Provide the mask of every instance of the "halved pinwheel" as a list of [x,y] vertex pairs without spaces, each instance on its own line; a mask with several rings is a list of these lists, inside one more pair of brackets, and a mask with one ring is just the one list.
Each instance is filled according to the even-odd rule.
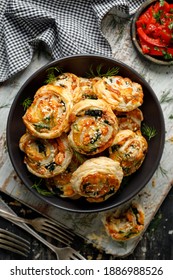
[[148,146],[146,139],[144,138],[140,132],[140,131],[136,132],[136,133],[128,129],[126,130],[120,130],[116,135],[112,144],[110,148],[109,147],[110,158],[116,161],[119,161],[121,166],[122,166],[124,174],[124,176],[127,176],[135,172],[142,164],[145,158],[147,152]]
[[141,205],[137,202],[132,202],[130,206],[126,210],[120,209],[116,210],[113,212],[105,214],[102,219],[105,229],[107,233],[113,240],[120,241],[125,241],[133,238],[137,236],[142,232],[144,228],[145,214],[143,209]]
[[96,83],[93,87],[94,87],[94,91],[97,95],[98,97],[103,99],[110,105],[113,110],[116,110],[122,112],[127,112],[135,109],[141,105],[142,105],[143,101],[143,92],[142,87],[140,84],[133,82],[128,78],[124,78],[120,76],[111,76],[109,77],[104,77]]
[[71,126],[71,130],[68,137],[70,145],[78,152],[84,154],[88,155],[92,155],[97,154],[103,151],[111,145],[116,134],[118,130],[118,124],[117,119],[115,115],[108,104],[102,100],[91,100],[88,99],[81,101],[74,105],[72,112],[70,116]]
[[72,187],[76,194],[85,197],[87,201],[92,202],[100,202],[104,201],[116,193],[119,188],[123,178],[123,172],[119,162],[116,162],[106,157],[99,157],[93,158],[87,160],[74,171],[72,175],[71,182]]
[[67,132],[69,128],[69,117],[73,103],[71,98],[69,92],[60,86],[46,85],[38,89],[34,97],[34,99],[31,105],[27,110],[23,118],[24,123],[31,134],[37,137],[47,139],[52,139],[60,136],[63,132]]
[[54,139],[43,139],[35,137],[28,133],[25,133],[20,139],[19,148],[25,153],[24,162],[31,173],[39,177],[45,178],[49,178],[54,176],[62,172],[67,168],[71,161],[73,153],[67,141],[67,137],[64,133],[61,137]]

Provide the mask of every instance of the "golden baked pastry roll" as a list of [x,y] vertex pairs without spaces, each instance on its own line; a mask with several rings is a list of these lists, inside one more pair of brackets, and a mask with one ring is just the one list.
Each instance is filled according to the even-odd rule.
[[63,197],[67,197],[71,198],[76,199],[80,197],[79,195],[75,193],[74,189],[73,189],[70,181],[73,173],[86,159],[87,158],[80,154],[74,151],[72,159],[70,163],[65,171],[51,178],[45,180],[47,188],[53,193],[56,195]]
[[97,77],[91,78],[87,78],[79,77],[79,91],[76,91],[75,94],[74,99],[74,103],[76,103],[82,100],[87,99],[98,99],[98,97],[96,93],[94,92],[93,87],[96,82],[102,78]]
[[49,85],[45,85],[38,89],[34,97],[34,99],[31,105],[27,110],[23,118],[24,123],[29,132],[33,135],[39,138],[50,139],[58,137],[64,132],[68,131],[69,127],[69,116],[73,103],[68,91],[64,90],[64,87]]
[[143,115],[142,111],[138,108],[135,109],[129,112],[120,112],[114,111],[114,112],[116,116],[117,117],[119,130],[128,129],[129,129],[135,132],[141,129],[141,123],[143,120]]
[[64,133],[61,137],[53,139],[45,139],[37,138],[26,132],[20,139],[19,146],[21,150],[25,153],[24,162],[26,165],[28,170],[33,174],[39,177],[45,178],[49,178],[54,176],[62,172],[67,168],[71,161],[73,153],[67,141],[67,137]]
[[76,96],[78,96],[79,90],[79,77],[72,73],[66,72],[67,73],[63,73],[56,77],[50,84],[55,85],[53,86],[58,86],[62,87],[68,91],[71,95],[73,100],[75,100]]
[[117,119],[115,115],[108,104],[102,100],[93,100],[88,99],[81,101],[74,105],[72,112],[70,116],[71,125],[71,129],[68,137],[70,145],[78,152],[84,154],[89,155],[93,155],[99,153],[103,151],[111,145],[116,134],[118,130],[118,124]]
[[109,77],[104,77],[100,80],[93,86],[94,90],[98,97],[103,99],[108,103],[109,103],[112,109],[115,110],[122,112],[127,112],[133,110],[143,104],[143,91],[141,85],[135,82],[133,82],[128,78],[124,78],[120,76],[111,76]]
[[109,158],[105,157],[99,157],[93,158],[87,160],[81,165],[77,169],[77,170],[73,172],[71,180],[71,184],[75,192],[81,196],[85,197],[87,201],[92,202],[100,202],[104,201],[116,193],[119,188],[123,178],[123,172],[119,162],[114,161]]
[[132,202],[132,203],[128,209],[124,210],[115,210],[114,212],[106,214],[103,218],[102,221],[104,225],[105,229],[107,233],[113,240],[120,241],[125,241],[133,238],[137,236],[142,232],[144,228],[145,214],[143,209],[141,205],[140,204],[136,202]]
[[116,161],[119,161],[121,166],[122,166],[124,174],[124,176],[127,176],[135,172],[142,164],[144,160],[148,147],[147,141],[146,140],[141,134],[138,130],[136,133],[132,131],[127,129],[128,130],[120,130],[116,135],[112,144],[110,148],[109,147],[110,158]]

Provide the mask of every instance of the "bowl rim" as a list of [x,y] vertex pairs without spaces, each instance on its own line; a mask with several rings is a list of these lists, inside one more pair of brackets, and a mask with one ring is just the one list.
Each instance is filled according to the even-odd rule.
[[165,61],[165,60],[158,59],[154,57],[143,53],[141,48],[138,42],[137,37],[136,26],[136,22],[139,17],[144,10],[155,2],[158,2],[158,0],[147,0],[141,5],[134,15],[132,19],[131,26],[131,38],[134,45],[136,49],[142,57],[148,61],[152,62],[156,64],[164,66],[168,66],[173,65],[173,60],[169,61]]
[[[89,54],[79,54],[75,55],[72,55],[60,58],[53,61],[41,67],[32,74],[24,83],[18,91],[18,92],[14,99],[10,109],[7,121],[6,135],[8,152],[12,164],[18,176],[26,187],[38,197],[51,205],[63,210],[71,212],[80,213],[92,213],[106,211],[119,206],[125,203],[131,199],[141,191],[149,181],[152,177],[158,166],[163,153],[164,146],[165,142],[165,125],[163,113],[158,99],[155,93],[151,87],[145,79],[134,69],[130,66],[119,60],[109,57],[101,55]],[[161,119],[160,125],[162,129],[162,133],[159,141],[160,147],[157,157],[154,163],[154,167],[149,170],[149,176],[144,179],[141,185],[140,189],[134,190],[131,196],[126,197],[119,202],[113,205],[112,204],[107,206],[102,205],[102,203],[98,203],[96,208],[92,207],[88,209],[74,209],[59,205],[51,201],[44,196],[39,194],[37,191],[26,184],[26,175],[24,176],[16,167],[13,153],[12,148],[10,144],[10,123],[12,119],[14,110],[18,102],[18,99],[26,86],[41,72],[49,68],[54,66],[62,61],[71,59],[82,58],[89,58],[87,57],[98,58],[102,58],[106,60],[109,60],[116,63],[116,66],[121,65],[134,74],[142,81],[150,92],[157,106]]]

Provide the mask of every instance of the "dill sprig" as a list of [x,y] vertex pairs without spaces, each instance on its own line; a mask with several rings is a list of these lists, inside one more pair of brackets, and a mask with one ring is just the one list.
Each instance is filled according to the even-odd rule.
[[152,140],[150,139],[154,137],[155,135],[156,137],[157,132],[155,128],[147,125],[147,124],[144,123],[141,128],[142,134],[146,136],[147,136],[148,140]]
[[25,111],[29,108],[32,103],[32,99],[29,97],[27,97],[22,103],[22,105]]
[[47,84],[51,83],[55,81],[57,76],[58,75],[62,73],[62,69],[59,67],[50,67],[50,68],[46,70],[47,74],[47,77],[45,81],[45,84]]
[[162,176],[166,176],[167,178],[167,170],[165,169],[160,165],[159,164],[159,169],[162,175]]
[[160,102],[161,103],[168,103],[173,101],[173,96],[171,94],[171,90],[167,90],[169,91],[164,91],[161,97]]
[[48,191],[48,190],[43,188],[42,186],[41,188],[41,184],[43,180],[41,178],[40,181],[34,183],[32,186],[33,189],[37,189],[35,190],[40,194],[44,196],[51,196],[55,193]]
[[87,78],[101,77],[105,77],[114,76],[118,74],[119,70],[119,68],[117,67],[109,68],[106,73],[103,73],[102,70],[103,64],[99,64],[94,71],[93,66],[93,65],[90,66],[89,71],[90,72],[86,73]]
[[0,105],[0,109],[6,108],[11,106],[9,105],[11,104],[2,104],[4,105]]
[[160,4],[160,6],[164,6],[164,2],[166,1],[163,0],[159,0]]

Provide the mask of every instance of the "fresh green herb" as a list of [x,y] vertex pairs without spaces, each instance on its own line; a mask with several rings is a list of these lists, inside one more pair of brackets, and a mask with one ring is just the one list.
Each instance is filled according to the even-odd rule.
[[141,130],[143,135],[147,136],[148,140],[152,140],[150,139],[153,138],[155,135],[156,137],[157,132],[155,128],[153,127],[151,127],[147,125],[144,123],[142,126]]
[[171,22],[168,26],[168,28],[172,30],[173,28],[173,22]]
[[160,103],[168,103],[173,101],[173,96],[171,94],[171,90],[167,90],[169,91],[163,91],[163,93],[160,100]]
[[39,124],[34,124],[36,130],[39,131],[43,129],[47,129],[50,130],[50,126],[47,124],[41,123],[37,123]]
[[171,60],[173,58],[172,54],[167,51],[162,50],[163,56],[165,60]]
[[48,190],[43,188],[41,185],[43,180],[42,179],[38,182],[35,182],[32,187],[33,189],[37,189],[35,190],[40,194],[44,196],[51,196],[55,193],[48,191]]
[[101,64],[97,66],[95,70],[93,70],[93,65],[91,65],[89,69],[89,73],[86,73],[86,75],[88,78],[101,77],[105,77],[114,76],[118,74],[119,70],[119,68],[117,67],[109,68],[106,73],[104,73],[102,72],[103,64]]
[[159,169],[162,175],[162,176],[166,176],[167,178],[167,171],[160,165],[159,164]]
[[0,109],[10,107],[10,104],[3,104],[5,105],[1,105],[0,108]]
[[73,124],[73,128],[75,131],[79,131],[78,125],[75,123]]
[[29,97],[27,98],[22,102],[22,107],[23,105],[24,111],[25,111],[30,107],[32,103],[32,99]]
[[158,1],[160,2],[160,6],[164,6],[164,2],[166,1],[163,0]]
[[163,11],[161,10],[157,11],[159,12],[153,14],[153,15],[156,20],[156,22],[160,23],[161,24],[162,24],[161,20],[161,16]]
[[171,114],[169,117],[169,119],[173,119],[173,115]]
[[56,80],[56,76],[62,73],[62,69],[57,67],[52,67],[48,69],[47,70],[47,77],[45,81],[45,84],[48,84],[54,82]]

